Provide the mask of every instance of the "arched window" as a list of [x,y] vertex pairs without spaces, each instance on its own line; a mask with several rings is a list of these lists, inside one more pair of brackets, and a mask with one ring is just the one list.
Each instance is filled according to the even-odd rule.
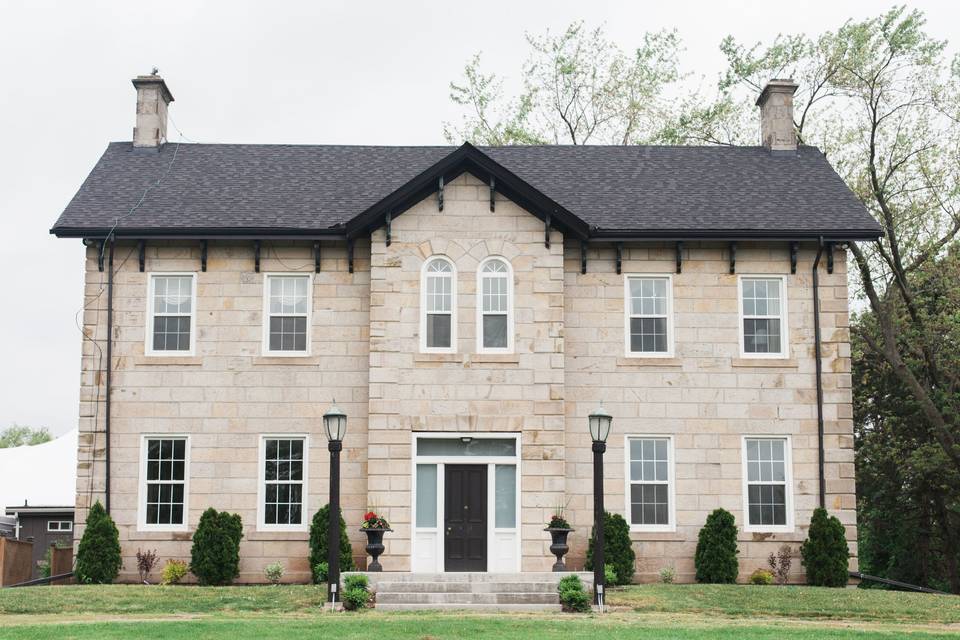
[[510,264],[502,258],[489,258],[480,264],[478,271],[477,302],[478,323],[477,332],[477,352],[511,352],[513,348],[513,285]]
[[430,352],[454,352],[456,348],[456,325],[455,316],[456,294],[456,272],[452,262],[443,257],[435,257],[428,260],[423,266],[421,286],[421,351]]

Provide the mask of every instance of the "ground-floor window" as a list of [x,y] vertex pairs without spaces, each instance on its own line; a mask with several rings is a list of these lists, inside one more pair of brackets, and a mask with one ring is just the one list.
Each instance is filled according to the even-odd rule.
[[187,436],[164,436],[144,436],[141,453],[141,474],[142,482],[140,496],[139,518],[140,526],[147,529],[183,529],[186,525],[186,510],[187,500],[189,448]]
[[259,525],[265,529],[300,529],[305,526],[304,505],[306,501],[307,471],[307,445],[305,436],[263,436],[261,444]]
[[626,449],[629,482],[627,488],[628,516],[632,529],[649,531],[670,530],[675,526],[673,515],[673,453],[672,438],[668,436],[628,436]]
[[792,529],[792,508],[790,496],[790,442],[788,437],[745,437],[743,454],[744,466],[745,505],[747,529],[757,531]]

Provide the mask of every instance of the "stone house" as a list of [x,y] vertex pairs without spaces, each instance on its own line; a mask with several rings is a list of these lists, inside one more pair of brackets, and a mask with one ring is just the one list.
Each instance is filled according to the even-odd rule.
[[[544,526],[559,504],[574,528],[568,565],[582,568],[592,519],[592,456],[586,416],[601,404],[613,415],[604,479],[606,507],[628,519],[636,553],[638,581],[655,580],[660,568],[673,566],[680,581],[692,581],[696,535],[711,510],[724,507],[736,516],[743,578],[781,545],[802,542],[812,510],[821,503],[845,523],[854,554],[856,537],[846,243],[879,237],[877,226],[816,148],[798,145],[793,126],[793,81],[772,80],[760,96],[761,147],[572,146],[414,147],[187,144],[166,141],[166,113],[173,96],[160,76],[139,76],[133,141],[111,143],[51,231],[59,237],[83,239],[86,249],[76,535],[93,500],[105,501],[120,530],[125,579],[136,579],[136,548],[156,548],[161,558],[189,558],[191,532],[208,506],[242,514],[241,581],[260,582],[264,565],[280,560],[292,581],[307,581],[308,521],[328,497],[328,458],[321,416],[334,402],[349,415],[342,457],[342,505],[358,565],[366,563],[359,525],[368,507],[383,513],[393,525],[382,561],[388,571],[549,571],[553,560]],[[474,527],[462,527],[469,506]]]

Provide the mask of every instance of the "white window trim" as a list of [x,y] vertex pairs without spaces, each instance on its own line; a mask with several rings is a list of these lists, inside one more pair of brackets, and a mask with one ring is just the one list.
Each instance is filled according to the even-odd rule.
[[[197,325],[196,321],[197,315],[197,284],[198,280],[196,272],[149,272],[147,276],[147,310],[145,328],[144,352],[146,356],[165,357],[177,357],[194,356],[196,352]],[[192,277],[191,294],[190,333],[190,347],[187,351],[153,350],[154,295],[155,277],[188,277]]]
[[[419,344],[421,353],[457,353],[457,326],[457,309],[458,273],[456,263],[448,256],[441,254],[436,254],[425,260],[421,268],[420,289],[420,337]],[[446,261],[451,267],[451,334],[450,347],[446,348],[440,347],[427,347],[427,288],[426,284],[428,273],[427,269],[431,263],[439,260]]]
[[[488,257],[481,261],[477,268],[476,295],[476,352],[480,354],[514,354],[514,272],[511,262],[502,256],[494,255]],[[482,284],[484,276],[483,269],[485,264],[495,260],[502,261],[507,267],[506,277],[507,281],[507,348],[484,348],[483,343],[483,296]]]
[[[673,435],[665,434],[628,434],[624,436],[625,492],[625,514],[631,532],[676,532],[676,491],[675,468],[675,444]],[[645,525],[632,523],[631,487],[632,483],[630,471],[630,441],[635,439],[666,439],[668,443],[668,498],[669,502],[668,515],[669,521],[667,525]]]
[[[787,289],[787,279],[786,275],[768,274],[744,274],[738,276],[737,289],[739,328],[738,340],[740,357],[744,359],[789,359],[790,355],[789,338],[789,325],[788,321],[789,311]],[[781,302],[780,306],[781,338],[781,351],[774,353],[758,353],[745,351],[743,296],[743,283],[744,279],[764,279],[771,280],[776,279],[781,281]]]
[[[314,286],[313,273],[297,272],[268,272],[263,274],[263,306],[262,355],[272,357],[309,357],[312,349],[312,305]],[[306,341],[306,351],[275,351],[269,349],[269,328],[271,315],[270,310],[270,291],[269,282],[271,277],[307,277],[307,284]]]
[[[46,529],[48,533],[69,533],[73,531],[73,525],[72,521],[66,520],[51,520],[47,522],[47,529]],[[64,524],[67,524],[67,528],[63,528],[51,529],[51,524],[55,524],[54,523],[58,524],[58,528]]]
[[[190,484],[190,474],[191,440],[189,434],[169,433],[152,433],[141,435],[140,452],[140,465],[138,484],[137,530],[141,532],[154,531],[168,532],[189,530]],[[184,478],[183,482],[184,492],[183,502],[184,512],[183,523],[179,525],[163,524],[146,524],[147,477],[147,442],[151,439],[185,439]]]
[[[749,533],[792,533],[795,529],[795,514],[793,484],[792,457],[792,439],[790,435],[768,434],[751,434],[742,436],[741,449],[742,492],[743,510],[743,531]],[[786,525],[751,525],[749,521],[749,513],[747,441],[757,439],[776,439],[785,441],[784,465],[785,475]]]
[[[257,524],[256,529],[261,532],[304,532],[309,530],[309,523],[310,517],[308,512],[309,500],[309,451],[310,443],[309,434],[303,433],[267,433],[260,435],[258,450]],[[300,439],[304,440],[303,454],[302,504],[301,511],[302,521],[300,525],[281,524],[265,524],[265,466],[264,462],[265,450],[265,443],[267,439]]]
[[[671,358],[675,357],[674,336],[673,285],[672,274],[654,273],[630,273],[624,275],[624,343],[625,357],[632,358]],[[631,334],[632,302],[630,290],[630,280],[639,278],[665,278],[667,282],[666,308],[667,330],[667,352],[657,352],[631,351]]]

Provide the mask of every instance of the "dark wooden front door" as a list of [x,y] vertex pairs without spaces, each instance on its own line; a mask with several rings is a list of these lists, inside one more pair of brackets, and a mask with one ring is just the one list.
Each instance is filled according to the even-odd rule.
[[444,555],[446,572],[486,571],[487,565],[487,465],[451,465],[445,465],[445,497],[444,502],[445,526]]

